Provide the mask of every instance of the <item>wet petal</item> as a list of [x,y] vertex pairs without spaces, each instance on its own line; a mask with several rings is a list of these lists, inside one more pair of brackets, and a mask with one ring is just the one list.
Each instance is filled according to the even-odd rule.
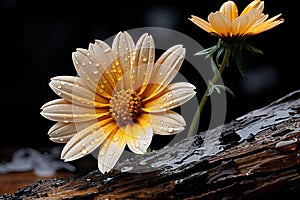
[[125,135],[123,131],[119,128],[116,132],[111,134],[100,147],[100,149],[98,155],[98,167],[99,169],[103,174],[110,171],[114,167],[121,155],[124,150],[126,144]]
[[59,122],[55,124],[49,129],[48,134],[49,137],[51,141],[59,143],[65,143],[67,142],[77,133],[91,125],[95,124],[95,121],[93,120],[89,121],[88,121],[81,123],[67,123]]
[[72,53],[73,62],[77,72],[84,82],[91,90],[100,95],[108,98],[111,97],[112,92],[117,81],[115,75],[112,71],[112,66],[113,68],[115,62],[116,56],[108,45],[102,41],[96,39],[95,44],[89,44],[89,50],[78,48],[77,51]]
[[150,123],[154,133],[156,134],[163,135],[169,135],[176,134],[184,130],[186,124],[184,118],[179,114],[173,111],[169,110],[168,111],[159,113],[155,113],[143,114],[142,113],[141,118]]
[[130,68],[134,65],[133,59],[133,55],[135,48],[135,46],[132,37],[125,31],[123,32],[119,32],[116,36],[113,42],[112,47],[113,51],[115,52],[118,57],[118,63],[121,68],[124,76],[125,73],[125,77],[120,81],[124,82],[118,84],[123,86],[121,87],[129,88],[130,86],[130,80],[126,77],[129,77],[130,72]]
[[79,122],[86,121],[99,118],[100,117],[108,114],[109,113],[108,108],[92,108],[73,105],[61,99],[57,99],[49,102],[43,105],[42,108],[41,115],[46,118],[53,121],[64,122],[66,123],[71,122]]
[[83,83],[82,79],[78,77],[68,76],[57,76],[52,78],[50,83],[49,84],[52,89],[54,92],[65,100],[72,103],[82,106],[93,107],[100,107],[106,106],[110,105],[108,99],[101,96],[92,91]]
[[195,86],[189,83],[183,82],[179,82],[177,83],[171,84],[155,98],[151,99],[144,103],[144,107],[142,109],[147,112],[162,112],[176,107],[181,105],[193,97],[196,93],[194,90],[196,89]]
[[67,143],[63,149],[60,157],[66,161],[70,161],[78,159],[90,153],[98,147],[111,133],[117,125],[116,125],[112,119],[106,119],[96,123],[82,130],[76,134]]
[[135,63],[131,69],[130,72],[130,76],[131,88],[142,93],[144,90],[150,78],[152,70],[154,63],[154,57],[155,49],[154,42],[152,36],[148,35],[148,33],[144,33],[139,39],[136,45],[135,54]]
[[128,124],[126,127],[125,131],[127,144],[130,150],[135,153],[138,154],[142,154],[146,153],[149,146],[152,140],[153,132],[152,128],[148,122],[142,119],[138,119],[138,122],[136,123]]
[[173,79],[177,74],[184,60],[185,52],[185,48],[182,47],[182,45],[175,45],[169,49],[165,52],[163,54],[156,62],[152,71],[152,74],[149,83],[147,87],[142,95],[145,99],[152,98],[150,97],[154,96],[163,90]]

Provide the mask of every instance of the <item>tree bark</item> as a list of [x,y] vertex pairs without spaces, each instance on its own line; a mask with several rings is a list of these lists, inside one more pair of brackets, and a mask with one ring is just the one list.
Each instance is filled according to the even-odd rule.
[[151,152],[145,155],[131,158],[118,164],[118,168],[123,170],[115,170],[103,176],[97,169],[83,176],[66,179],[55,179],[41,180],[34,184],[18,190],[13,194],[2,196],[0,199],[10,198],[18,199],[140,199],[254,199],[277,198],[281,195],[288,199],[296,198],[300,193],[300,89],[260,109],[255,110],[224,125],[198,134],[190,138],[185,139],[175,145]]

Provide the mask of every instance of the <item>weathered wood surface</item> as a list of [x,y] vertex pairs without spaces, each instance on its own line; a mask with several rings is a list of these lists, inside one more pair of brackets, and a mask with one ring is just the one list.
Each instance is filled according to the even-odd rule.
[[299,199],[300,190],[300,91],[296,91],[262,108],[251,112],[224,125],[184,140],[172,146],[152,152],[146,155],[129,159],[122,162],[118,166],[121,171],[117,170],[103,176],[97,169],[83,176],[69,179],[51,179],[38,181],[37,183],[18,190],[13,194],[2,196],[0,199],[121,199],[246,199],[256,199],[277,198],[283,195],[285,199]]

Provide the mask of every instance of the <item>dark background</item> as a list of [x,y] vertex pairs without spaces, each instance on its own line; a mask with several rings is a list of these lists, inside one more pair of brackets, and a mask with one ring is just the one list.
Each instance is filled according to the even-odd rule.
[[[163,27],[175,30],[185,34],[195,39],[205,48],[212,46],[217,40],[188,20],[191,14],[206,19],[210,12],[218,10],[224,1],[219,0],[175,1],[170,2],[164,1],[141,1],[137,2],[123,1],[78,1],[28,0],[24,1],[10,0],[2,1],[4,12],[2,28],[3,37],[1,70],[2,74],[1,81],[1,133],[0,146],[5,147],[32,147],[37,148],[43,146],[51,147],[56,145],[48,139],[47,132],[54,123],[40,116],[40,107],[45,103],[57,97],[48,85],[50,78],[59,75],[76,75],[70,54],[78,47],[87,48],[89,43],[97,39],[104,40],[118,32],[135,28],[151,26]],[[244,56],[249,80],[243,79],[235,66],[225,69],[223,76],[224,83],[234,91],[235,97],[228,95],[227,102],[227,122],[254,109],[259,108],[299,88],[299,80],[296,67],[292,63],[291,46],[293,33],[287,30],[295,13],[289,12],[287,5],[280,0],[266,0],[264,12],[272,17],[282,12],[285,22],[275,28],[251,38],[249,42],[263,51],[265,55],[253,55],[247,52]],[[196,84],[199,99],[205,90],[205,85],[200,76],[198,80],[190,80]],[[235,0],[236,4],[241,11],[251,0]],[[200,130],[205,130],[206,126],[200,126]]]

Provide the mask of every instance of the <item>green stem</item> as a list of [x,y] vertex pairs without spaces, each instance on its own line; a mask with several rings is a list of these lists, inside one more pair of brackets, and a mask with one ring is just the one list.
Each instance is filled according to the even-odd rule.
[[[191,137],[193,134],[195,130],[196,126],[197,123],[204,106],[206,102],[208,97],[208,93],[210,89],[211,85],[208,85],[208,86],[202,98],[194,116],[188,133],[188,137]],[[212,85],[215,84],[220,77],[225,67],[227,66],[229,57],[230,55],[230,49],[226,48],[224,56],[218,72],[219,73],[216,73],[211,81]]]

